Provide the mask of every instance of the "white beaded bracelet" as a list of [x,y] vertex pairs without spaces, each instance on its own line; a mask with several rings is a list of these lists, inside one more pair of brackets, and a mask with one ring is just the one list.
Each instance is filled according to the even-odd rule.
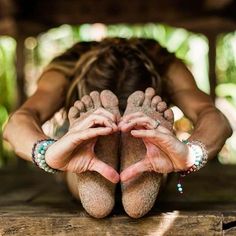
[[195,161],[194,163],[188,170],[179,172],[179,179],[177,185],[177,190],[181,193],[183,193],[183,189],[182,178],[191,173],[197,171],[206,165],[208,158],[208,154],[207,150],[205,146],[202,142],[198,141],[193,141],[183,140],[183,143],[187,144],[190,148],[190,150],[195,157]]
[[45,154],[47,150],[52,144],[56,142],[56,140],[52,139],[43,139],[45,140],[40,140],[35,143],[32,149],[32,159],[35,164],[40,168],[47,172],[55,174],[58,170],[52,168],[46,163],[45,158]]

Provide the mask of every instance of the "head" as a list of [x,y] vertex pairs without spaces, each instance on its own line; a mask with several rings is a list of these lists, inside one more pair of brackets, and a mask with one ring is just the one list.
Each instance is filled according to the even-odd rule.
[[146,53],[144,48],[138,43],[138,40],[129,40],[117,38],[103,40],[100,44],[83,55],[79,60],[76,66],[75,78],[69,90],[67,98],[67,104],[71,105],[73,101],[73,96],[76,100],[76,96],[80,98],[86,94],[89,94],[92,90],[100,91],[108,89],[115,93],[119,100],[120,111],[124,111],[128,97],[135,91],[140,90],[144,91],[148,87],[153,87],[160,94],[161,84],[160,77]]

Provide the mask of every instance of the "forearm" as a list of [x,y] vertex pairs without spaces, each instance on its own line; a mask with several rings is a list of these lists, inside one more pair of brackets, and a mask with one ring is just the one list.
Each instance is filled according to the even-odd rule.
[[31,152],[32,152],[32,148],[34,144],[37,140],[43,139],[48,137],[42,131],[40,122],[36,115],[27,110],[21,109],[12,115],[12,116],[5,127],[4,130],[3,134],[3,138],[7,141],[12,145],[13,149],[18,156],[26,160],[31,161],[32,161]]
[[219,151],[220,151],[224,144],[227,138],[231,136],[232,132],[232,130],[228,121],[222,113],[214,107],[209,107],[208,109],[204,109],[198,116],[196,121],[194,125],[194,129],[189,139],[190,140],[198,140],[205,144],[209,155],[209,159],[210,159],[214,158]]

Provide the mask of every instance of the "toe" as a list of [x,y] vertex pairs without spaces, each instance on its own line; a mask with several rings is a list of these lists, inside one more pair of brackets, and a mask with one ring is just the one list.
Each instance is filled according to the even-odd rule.
[[98,91],[94,91],[90,93],[90,96],[92,99],[94,106],[95,109],[101,107],[101,104],[100,95]]
[[88,111],[94,108],[93,100],[92,99],[89,95],[86,95],[81,98],[83,99],[81,99],[85,106],[86,111]]
[[141,91],[137,91],[133,93],[129,96],[127,103],[127,106],[136,106],[134,107],[142,106],[143,104],[143,103],[145,96],[143,92]]
[[103,107],[107,109],[108,108],[118,108],[118,102],[119,104],[117,96],[109,90],[103,90],[100,95],[101,102]]
[[152,88],[147,88],[145,91],[145,98],[143,104],[143,106],[147,106],[150,107],[151,103],[151,101],[153,97],[155,94],[155,90]]
[[80,113],[78,109],[76,108],[78,107],[72,106],[69,111],[68,113],[68,117],[70,124],[72,123],[79,117]]
[[158,103],[157,106],[157,111],[162,113],[163,112],[167,109],[167,104],[163,101],[162,101]]
[[78,101],[77,100],[74,104],[74,108],[75,107],[79,110],[80,114],[84,112],[85,112],[85,107],[83,103],[84,102]]
[[165,119],[173,124],[174,122],[174,115],[172,110],[171,109],[167,109],[164,113],[164,117]]
[[152,109],[156,110],[157,106],[157,104],[161,102],[162,100],[160,96],[157,96],[153,97],[153,98],[151,102],[151,105]]

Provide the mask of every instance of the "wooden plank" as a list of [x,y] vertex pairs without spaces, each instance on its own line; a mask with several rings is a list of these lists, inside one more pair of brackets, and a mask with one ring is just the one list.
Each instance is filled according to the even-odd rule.
[[221,215],[214,215],[210,213],[206,213],[203,215],[195,215],[184,213],[170,212],[155,216],[151,216],[136,220],[123,216],[110,217],[105,219],[99,220],[88,217],[79,217],[76,215],[64,216],[66,215],[48,216],[39,216],[35,217],[29,216],[14,217],[0,216],[0,224],[1,225],[0,232],[1,235],[78,235],[187,235],[191,230],[191,235],[204,235],[207,231],[207,235],[221,235]]
[[224,212],[223,217],[223,225],[224,235],[229,236],[235,236],[236,234],[236,207],[232,208],[230,208],[232,209],[226,212]]
[[[110,216],[101,220],[94,219],[85,212],[79,202],[75,201],[67,190],[64,184],[57,181],[54,176],[45,173],[35,168],[25,171],[0,171],[0,178],[5,184],[0,187],[0,235],[113,235],[188,235],[189,231],[193,235],[204,235],[207,231],[207,235],[223,235],[223,223],[229,227],[231,222],[236,220],[236,184],[234,180],[236,175],[234,166],[224,166],[213,163],[208,165],[200,171],[185,178],[184,183],[185,191],[184,195],[177,194],[176,185],[177,176],[173,175],[170,178],[165,188],[161,193],[154,207],[147,216],[137,220],[129,218],[125,213],[120,202],[120,195],[119,190],[117,196],[118,201],[115,208]],[[224,231],[229,235],[234,235],[234,228],[228,228]]]

